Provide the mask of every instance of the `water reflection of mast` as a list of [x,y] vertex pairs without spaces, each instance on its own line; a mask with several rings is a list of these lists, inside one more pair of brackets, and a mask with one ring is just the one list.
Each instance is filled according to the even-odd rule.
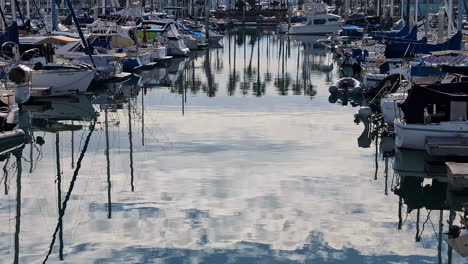
[[141,132],[142,134],[142,146],[146,145],[145,144],[144,126],[144,110],[145,112],[144,105],[144,96],[146,95],[147,89],[147,84],[145,84],[144,89],[144,90],[141,95],[142,114],[142,128]]
[[90,139],[95,127],[95,122],[93,122],[90,126],[90,132],[87,137],[83,146],[82,152],[81,152],[76,164],[76,168],[73,174],[69,187],[68,191],[62,204],[61,209],[59,215],[59,219],[52,237],[52,240],[47,254],[43,262],[44,263],[46,263],[52,251],[54,243],[55,243],[57,233],[59,232],[60,226],[64,217],[66,208],[72,192],[74,188],[81,165],[82,161],[87,150],[87,149]]
[[33,159],[33,146],[34,136],[34,132],[30,130],[31,131],[30,134],[31,132],[30,141],[31,141],[30,144],[30,169],[29,173],[32,173],[33,171],[34,166]]
[[[452,229],[453,223],[455,219],[456,215],[455,211],[451,209],[450,212],[449,216],[448,225],[449,229],[447,230],[451,230]],[[448,257],[448,264],[451,264],[452,262],[452,253],[453,251],[452,247],[448,246],[448,253],[447,251]],[[453,237],[449,235],[449,238],[451,238]]]
[[399,218],[398,226],[398,230],[401,230],[402,228],[402,207],[403,201],[401,195],[399,198],[398,218]]
[[257,83],[256,96],[261,96],[262,94],[262,90],[260,78],[260,37],[258,37],[257,40],[258,44],[257,42]]
[[420,208],[417,208],[416,223],[416,227],[415,242],[419,242],[421,241],[420,228]]
[[106,106],[105,111],[105,131],[106,147],[106,151],[105,151],[107,166],[106,165],[107,173],[108,193],[108,217],[110,220],[112,214],[111,209],[111,187],[110,170],[110,166],[109,147],[109,138],[108,115],[108,111]]
[[[71,133],[71,166],[73,169],[75,164],[74,163],[74,130],[72,130]],[[73,126],[73,122],[72,120],[72,124]]]
[[438,263],[441,264],[442,262],[442,239],[443,221],[443,210],[438,210],[440,211],[439,220],[438,245]]
[[128,105],[128,112],[129,126],[129,130],[128,134],[129,136],[130,154],[130,164],[131,182],[131,190],[133,193],[134,189],[134,176],[133,157],[133,150],[132,131],[131,112],[131,100],[129,100]]
[[385,168],[384,166],[385,180],[384,194],[387,196],[388,196],[388,155],[385,155],[384,160]]
[[[61,182],[61,171],[60,158],[59,147],[60,149],[59,142],[59,133],[56,133],[56,155],[57,175],[57,181],[56,179],[57,187],[57,199],[59,215],[61,210],[62,205]],[[59,218],[59,244],[60,242],[59,251],[59,258],[60,260],[64,260],[63,255],[63,223],[61,218]]]
[[7,182],[8,176],[8,171],[7,167],[9,162],[10,157],[9,154],[6,160],[5,164],[3,168],[4,176],[4,194],[7,195],[8,195],[8,186]]
[[19,263],[19,241],[21,212],[21,182],[22,172],[21,153],[22,147],[20,150],[12,152],[16,158],[17,179],[16,186],[17,184],[16,203],[16,211],[15,232],[15,240],[14,242],[15,246],[14,263],[17,264]]

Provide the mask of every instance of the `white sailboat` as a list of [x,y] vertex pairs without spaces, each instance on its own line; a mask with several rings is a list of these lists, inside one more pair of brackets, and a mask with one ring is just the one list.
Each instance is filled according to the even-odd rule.
[[400,117],[395,119],[394,124],[396,136],[396,146],[399,148],[417,149],[424,150],[432,139],[440,139],[447,142],[459,139],[462,142],[468,140],[468,123],[467,119],[468,113],[468,97],[465,83],[452,83],[446,84],[423,86],[416,85],[412,87],[411,91],[405,101],[400,105],[405,117]]

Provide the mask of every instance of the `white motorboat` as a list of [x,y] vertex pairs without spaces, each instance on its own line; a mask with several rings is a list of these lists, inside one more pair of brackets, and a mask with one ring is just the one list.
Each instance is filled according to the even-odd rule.
[[[312,2],[304,4],[304,8],[307,19],[306,23],[301,23],[293,24],[288,30],[288,34],[295,35],[324,35],[338,32],[341,28],[339,21],[341,16],[327,13],[326,5],[321,3],[316,3]],[[282,25],[279,31],[284,31],[285,29],[288,25]]]
[[335,33],[341,29],[339,22],[340,17],[336,15],[332,14],[324,13],[326,14],[314,14],[308,19],[306,23],[302,24],[292,24],[288,31],[288,34],[293,35],[324,35],[328,34]]

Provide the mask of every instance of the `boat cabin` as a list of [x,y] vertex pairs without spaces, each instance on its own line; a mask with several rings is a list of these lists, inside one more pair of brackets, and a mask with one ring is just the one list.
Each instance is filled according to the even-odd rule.
[[468,116],[468,85],[464,82],[454,83],[431,85],[424,86],[414,85],[409,91],[407,99],[400,105],[405,117],[406,123],[411,124],[421,124],[438,123],[446,121],[466,121]]

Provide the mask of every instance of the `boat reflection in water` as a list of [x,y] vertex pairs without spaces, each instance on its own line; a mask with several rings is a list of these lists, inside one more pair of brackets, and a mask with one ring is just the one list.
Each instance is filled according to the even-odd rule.
[[[443,251],[447,251],[447,262],[452,264],[453,252],[452,248],[447,246],[443,241],[445,239],[450,239],[452,227],[458,224],[456,220],[457,216],[464,210],[464,206],[468,201],[468,194],[464,192],[453,191],[448,184],[446,161],[453,161],[453,158],[438,158],[430,156],[424,151],[403,149],[398,149],[395,154],[393,167],[395,172],[399,177],[397,185],[393,188],[393,192],[399,196],[399,221],[398,228],[401,229],[408,217],[415,211],[416,215],[415,223],[416,227],[415,241],[420,242],[425,229],[433,231],[438,238],[438,263],[442,263],[443,255]],[[438,229],[437,231],[428,225],[437,223],[431,219],[438,217]],[[403,207],[406,206],[406,217],[404,216]],[[454,158],[458,161],[468,161],[458,158]],[[439,212],[430,214],[433,211]]]
[[[458,204],[465,199],[462,194],[447,192],[444,181],[414,173],[405,175],[403,168],[392,177],[393,150],[391,138],[381,136],[379,129],[367,124],[363,133],[360,126],[340,127],[354,111],[343,107],[341,113],[329,106],[326,86],[337,71],[327,67],[329,53],[303,39],[294,39],[252,29],[226,34],[224,49],[201,50],[188,58],[176,59],[166,65],[149,71],[138,71],[134,77],[124,82],[101,84],[89,96],[35,100],[22,108],[21,127],[25,132],[24,142],[11,143],[0,159],[4,174],[1,182],[6,194],[0,200],[0,219],[3,226],[0,249],[7,262],[26,263],[55,263],[61,260],[72,263],[317,263],[423,263],[438,253],[447,264],[446,245],[432,236],[427,219],[441,215],[426,213],[425,208],[444,212],[441,219],[447,220],[447,211],[459,212]],[[382,154],[385,165],[385,197],[375,185],[380,181],[378,168]],[[191,113],[181,117],[178,107],[181,102],[195,105]],[[396,219],[398,199],[400,202],[400,224]],[[409,239],[403,232],[394,232],[397,226],[411,234]],[[366,162],[376,162],[375,176],[373,169]],[[367,152],[375,147],[376,159]],[[396,169],[408,167],[403,164],[393,164]],[[371,174],[375,181],[364,180]],[[441,236],[449,229],[444,225]],[[413,236],[420,242],[414,246]],[[418,250],[428,244],[430,249]]]

